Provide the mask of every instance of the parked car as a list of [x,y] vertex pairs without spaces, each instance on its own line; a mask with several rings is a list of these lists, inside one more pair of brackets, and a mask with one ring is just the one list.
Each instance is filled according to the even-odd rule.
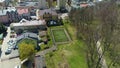
[[5,52],[5,54],[10,54],[12,51],[12,49],[8,48]]
[[13,48],[14,50],[17,49],[18,49],[18,45],[15,45]]
[[16,42],[12,40],[11,39],[8,43],[7,41],[8,47],[9,48],[13,49],[16,44]]

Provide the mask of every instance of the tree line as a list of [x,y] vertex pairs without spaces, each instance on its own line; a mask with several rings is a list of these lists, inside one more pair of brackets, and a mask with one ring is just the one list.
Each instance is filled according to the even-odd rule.
[[[71,24],[75,27],[77,31],[76,35],[78,39],[80,39],[84,40],[84,43],[85,41],[87,47],[85,51],[86,51],[86,58],[88,66],[88,68],[101,68],[101,63],[102,57],[106,56],[106,53],[109,58],[110,58],[110,62],[108,62],[108,68],[114,67],[117,68],[115,67],[120,67],[120,49],[119,51],[120,46],[119,41],[120,43],[120,37],[119,39],[120,35],[120,10],[118,6],[114,0],[113,1],[111,0],[112,1],[102,2],[95,5],[96,6],[88,7],[84,8],[76,9],[71,10],[69,14],[69,18],[71,22]],[[102,56],[99,56],[97,50],[96,45],[98,41],[100,41],[103,52],[102,51]]]

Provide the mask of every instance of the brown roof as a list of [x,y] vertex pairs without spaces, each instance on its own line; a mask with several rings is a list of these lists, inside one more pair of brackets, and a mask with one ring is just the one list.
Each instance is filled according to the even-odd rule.
[[39,13],[40,15],[44,15],[45,13],[49,13],[53,15],[57,15],[56,11],[52,9],[43,9],[45,10],[40,10]]
[[40,37],[48,35],[47,34],[47,32],[45,31],[39,31],[39,35]]

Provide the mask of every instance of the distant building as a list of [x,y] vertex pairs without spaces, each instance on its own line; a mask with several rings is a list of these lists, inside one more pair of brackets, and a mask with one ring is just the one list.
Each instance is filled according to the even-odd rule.
[[0,7],[4,7],[3,8],[8,6],[10,1],[11,0],[0,0]]
[[20,30],[22,30],[32,32],[38,32],[38,30],[47,30],[46,22],[43,20],[38,20],[40,21],[36,20],[30,21],[23,19],[19,22],[17,23],[11,23],[10,27],[12,27],[10,28],[16,32]]
[[26,1],[18,2],[18,6],[17,4],[18,8],[19,6],[28,7],[34,7],[34,9],[43,9],[47,8],[47,4],[46,0],[40,0],[36,1]]
[[58,15],[55,10],[50,8],[51,9],[38,10],[36,11],[37,19],[49,21],[50,20],[58,20]]

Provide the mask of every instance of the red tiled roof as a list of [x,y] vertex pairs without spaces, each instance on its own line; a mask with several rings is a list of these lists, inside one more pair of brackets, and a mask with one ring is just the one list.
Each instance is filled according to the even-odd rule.
[[87,4],[80,4],[81,7],[87,7],[89,5]]
[[27,13],[30,11],[26,8],[22,9],[19,9],[17,10],[18,14],[22,14]]

